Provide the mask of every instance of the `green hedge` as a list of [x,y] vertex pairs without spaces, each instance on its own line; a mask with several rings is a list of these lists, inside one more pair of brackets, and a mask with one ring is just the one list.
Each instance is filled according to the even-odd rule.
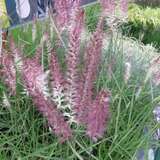
[[[134,37],[141,40],[143,43],[148,44],[152,43],[153,44],[158,48],[160,48],[160,8],[156,8],[140,6],[135,4],[130,4],[129,9],[129,16],[128,23],[123,25],[122,28],[123,31],[125,35],[129,36]],[[97,23],[98,17],[99,17],[100,9],[99,5],[98,4],[96,5],[90,6],[86,8],[86,19],[87,25],[89,30],[92,31],[94,30]]]
[[131,4],[129,8],[129,21],[127,25],[127,30],[124,26],[125,30],[124,30],[127,35],[135,37],[139,39],[144,43],[146,44],[151,43],[155,45],[155,46],[159,48],[160,44],[160,8],[156,8],[146,7],[139,6],[135,4]]

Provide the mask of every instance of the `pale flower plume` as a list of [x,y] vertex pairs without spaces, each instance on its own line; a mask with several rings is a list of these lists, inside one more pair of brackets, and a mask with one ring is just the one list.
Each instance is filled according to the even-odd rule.
[[159,56],[155,58],[151,61],[150,67],[147,74],[146,78],[146,82],[149,78],[151,78],[153,82],[156,86],[160,85],[160,56]]
[[126,62],[125,65],[125,70],[124,79],[125,83],[127,83],[131,76],[131,67],[132,67],[130,62]]

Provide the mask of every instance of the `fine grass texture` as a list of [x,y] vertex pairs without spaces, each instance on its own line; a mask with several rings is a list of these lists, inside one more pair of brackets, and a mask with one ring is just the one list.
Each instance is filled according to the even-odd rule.
[[[110,118],[104,138],[94,143],[94,142],[83,136],[81,128],[75,128],[75,138],[61,145],[58,140],[50,131],[44,118],[36,111],[31,99],[21,93],[21,86],[18,86],[16,97],[7,96],[11,105],[9,108],[4,107],[2,96],[3,97],[4,92],[8,93],[7,89],[1,81],[0,86],[0,147],[0,160],[81,160],[135,160],[137,150],[143,148],[146,152],[150,145],[149,141],[158,126],[154,124],[152,112],[154,108],[160,101],[159,90],[152,82],[150,76],[148,76],[150,61],[158,54],[154,48],[150,46],[145,46],[136,41],[124,37],[115,31],[113,34],[106,33],[103,52],[103,58],[95,84],[95,88],[98,92],[100,88],[107,88],[111,91]],[[43,34],[49,28],[47,20],[42,23],[37,24],[36,40],[33,42],[32,33],[33,26],[31,25],[12,31],[12,35],[13,35],[17,45],[24,45],[23,49],[26,56],[33,56],[36,46],[39,44],[40,38]],[[64,65],[64,50],[59,48],[58,57],[63,68]],[[47,68],[45,61],[47,57],[47,50],[44,45],[43,51],[42,62],[43,66]],[[150,130],[145,136],[142,132],[146,126]],[[84,44],[89,35],[86,30],[84,34]],[[53,33],[53,45],[55,45],[56,33]],[[152,145],[160,146],[157,142],[152,142]],[[130,69],[127,69],[127,64],[130,64]]]

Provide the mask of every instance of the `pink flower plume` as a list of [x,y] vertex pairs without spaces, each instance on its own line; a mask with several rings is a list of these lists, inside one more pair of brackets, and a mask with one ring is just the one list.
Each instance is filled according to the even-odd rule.
[[0,56],[1,65],[0,72],[1,78],[3,78],[4,83],[10,88],[11,92],[11,94],[16,94],[16,68],[14,62],[14,58],[11,54],[10,52],[1,51],[3,52],[3,56],[1,58]]
[[43,116],[47,118],[49,125],[54,132],[57,136],[61,137],[61,140],[64,141],[71,137],[71,131],[67,123],[68,122],[65,122],[63,117],[58,111],[56,108],[56,107],[51,101],[47,95],[43,92],[47,91],[45,90],[47,82],[47,80],[45,74],[42,69],[41,65],[37,62],[36,58],[33,58],[29,59],[24,59],[23,64],[22,76],[24,84],[28,91],[30,95],[33,99],[33,101],[37,108],[43,115]]
[[95,100],[93,102],[89,108],[89,112],[87,118],[87,135],[95,141],[103,136],[106,126],[106,120],[108,119],[109,113],[109,107],[110,93],[105,91],[101,91],[97,96]]

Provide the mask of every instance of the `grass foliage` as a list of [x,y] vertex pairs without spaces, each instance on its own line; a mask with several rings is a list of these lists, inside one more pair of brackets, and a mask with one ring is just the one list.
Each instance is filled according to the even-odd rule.
[[100,15],[100,11],[101,9],[99,4],[93,4],[95,5],[87,6],[85,9],[86,19],[86,23],[89,31],[94,31],[96,29],[96,25],[98,21],[98,19]]

